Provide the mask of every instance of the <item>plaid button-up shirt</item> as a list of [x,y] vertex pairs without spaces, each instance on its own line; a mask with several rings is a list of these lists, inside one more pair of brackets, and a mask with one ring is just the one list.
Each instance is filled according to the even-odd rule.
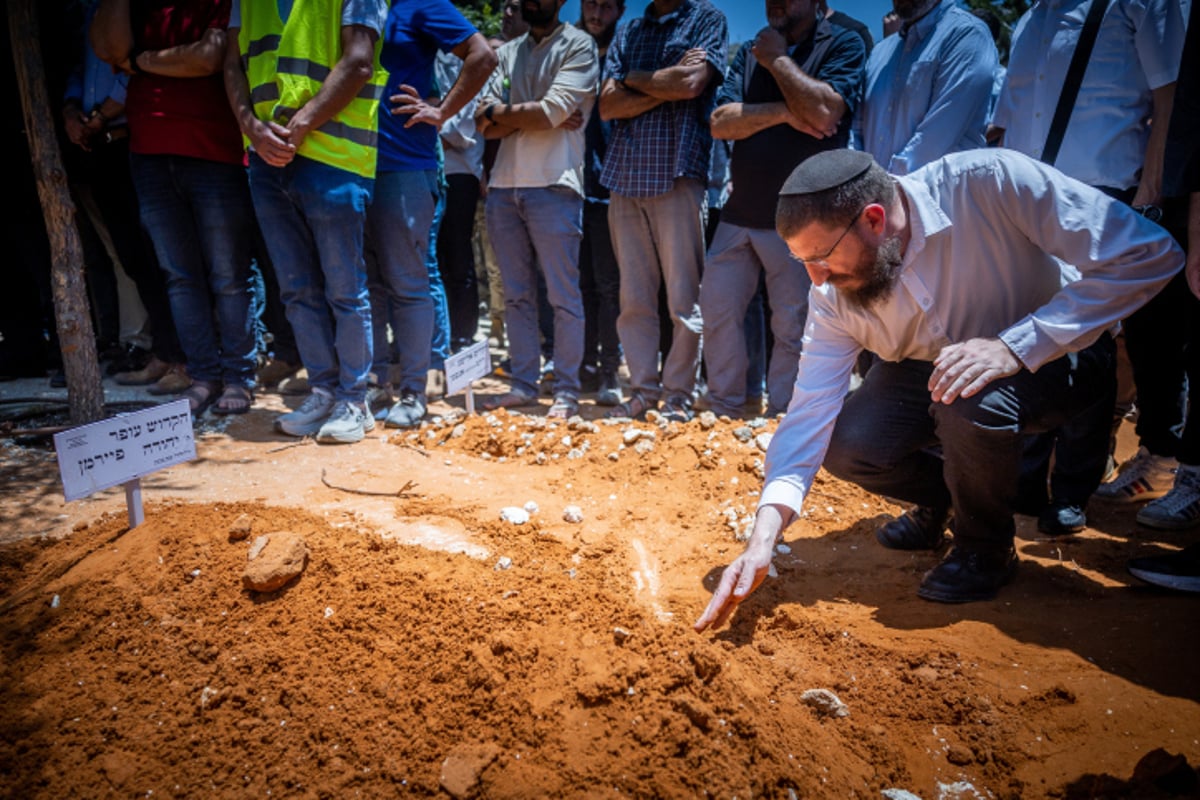
[[[709,124],[718,82],[714,80],[699,97],[686,101],[667,102],[631,119],[617,120],[614,124],[600,182],[613,192],[630,197],[652,197],[668,192],[677,177],[691,177],[707,182],[712,141]],[[727,23],[724,15],[707,0],[685,0],[675,11],[661,18],[651,16],[652,4],[642,16],[621,26],[607,52],[604,79],[622,80],[632,71],[653,71],[677,65],[687,51],[694,48],[704,48],[708,62],[723,76],[727,59]]]

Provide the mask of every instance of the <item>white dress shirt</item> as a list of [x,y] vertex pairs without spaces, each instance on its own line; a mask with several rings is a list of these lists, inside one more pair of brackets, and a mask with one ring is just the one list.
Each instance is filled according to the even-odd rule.
[[1055,164],[1058,169],[1090,185],[1126,190],[1138,184],[1149,135],[1148,118],[1152,109],[1152,91],[1177,80],[1185,30],[1178,0],[1038,0],[1020,19],[1014,31],[1008,71],[992,121],[1005,130],[1004,145],[1040,159],[1084,21],[1092,1],[1108,3]]
[[802,355],[792,401],[766,455],[766,483],[759,505],[780,504],[797,512],[825,455],[857,355],[863,347],[890,361],[909,359],[932,361],[944,346],[979,337],[1000,337],[1029,370],[1093,343],[1100,335],[1153,297],[1184,264],[1184,254],[1165,231],[1119,202],[1028,157],[1008,150],[990,149],[953,154],[896,181],[906,203],[911,234],[895,290],[889,298],[865,310],[849,304],[830,283],[812,287]]

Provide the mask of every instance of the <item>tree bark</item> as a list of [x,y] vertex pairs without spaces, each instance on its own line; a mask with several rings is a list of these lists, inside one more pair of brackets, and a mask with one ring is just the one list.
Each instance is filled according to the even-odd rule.
[[76,211],[70,196],[45,84],[35,0],[8,0],[9,30],[27,137],[51,249],[52,265],[51,278],[57,328],[68,389],[68,399],[72,424],[81,424],[102,418],[104,398],[89,305],[85,286],[82,249],[75,218]]

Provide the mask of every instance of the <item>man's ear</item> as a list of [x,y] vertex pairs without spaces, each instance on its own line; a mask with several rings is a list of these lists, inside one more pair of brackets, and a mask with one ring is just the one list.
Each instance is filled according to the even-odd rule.
[[880,203],[870,203],[864,207],[861,217],[866,221],[871,232],[881,237],[886,229],[887,219],[887,211]]

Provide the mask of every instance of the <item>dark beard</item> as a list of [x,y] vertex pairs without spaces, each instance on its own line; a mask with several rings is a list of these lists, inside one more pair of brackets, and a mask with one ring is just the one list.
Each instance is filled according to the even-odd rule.
[[876,252],[873,263],[861,264],[858,277],[866,281],[857,289],[838,290],[851,306],[864,310],[890,297],[898,281],[902,260],[901,243],[899,237],[891,237],[883,242]]
[[521,11],[521,16],[531,27],[542,28],[549,26],[554,19],[557,12],[553,10],[547,11],[540,9],[536,12],[528,10],[522,4]]

